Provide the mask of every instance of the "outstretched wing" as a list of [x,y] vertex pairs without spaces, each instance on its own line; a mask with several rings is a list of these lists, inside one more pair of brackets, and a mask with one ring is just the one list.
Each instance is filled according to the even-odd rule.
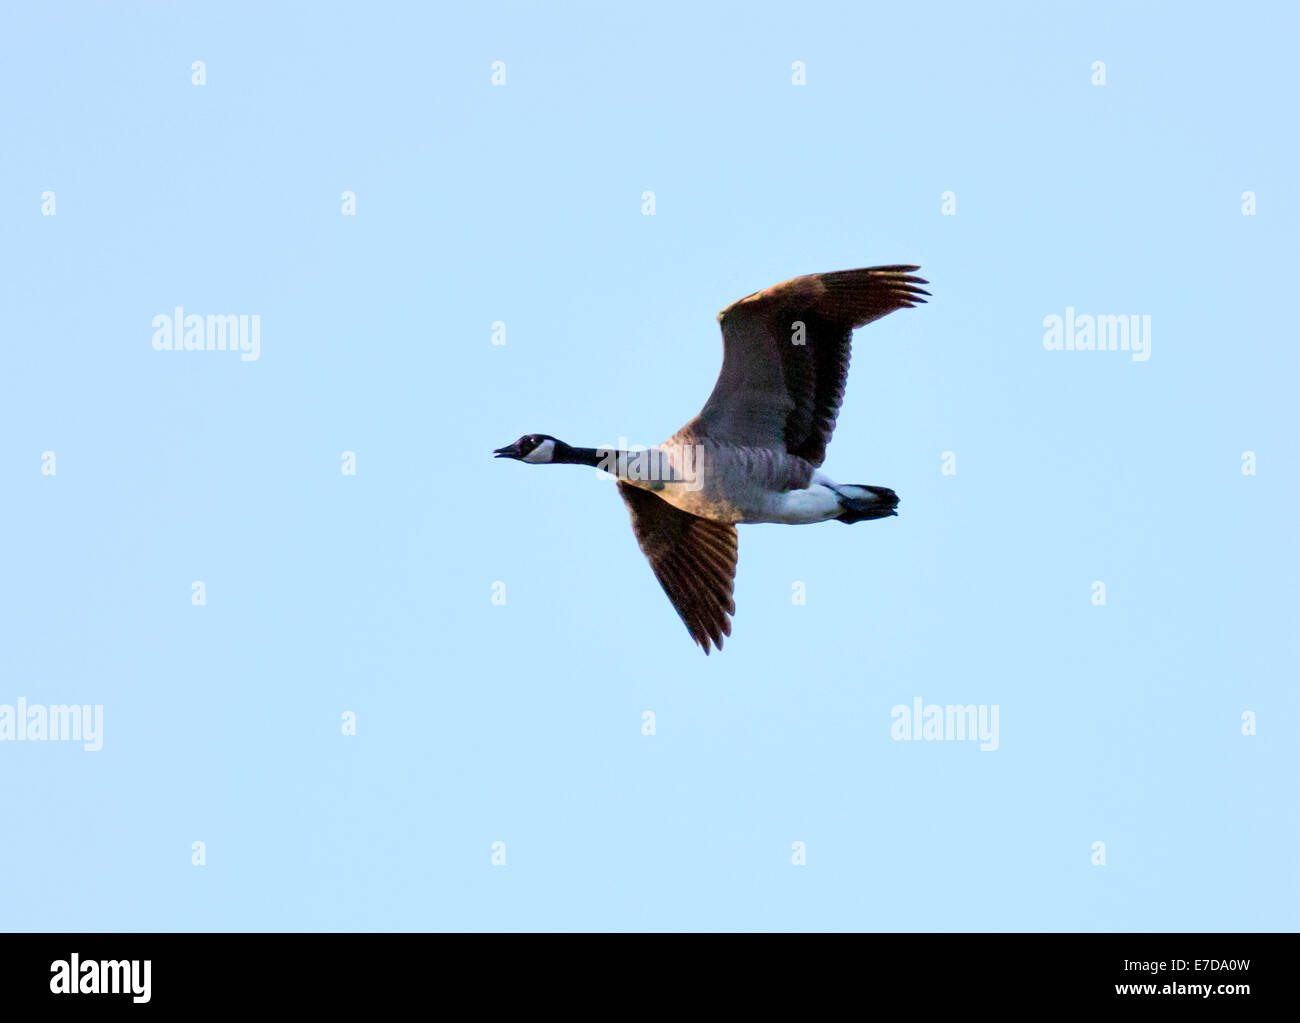
[[738,552],[737,531],[734,525],[702,518],[677,509],[648,491],[619,480],[617,489],[628,507],[635,536],[659,582],[693,638],[708,655],[711,641],[720,651],[724,637],[732,632],[729,616],[735,612],[733,596],[735,571]]
[[928,293],[917,286],[928,282],[911,274],[917,266],[896,265],[801,276],[743,298],[718,314],[724,341],[723,366],[711,395],[692,425],[696,431],[716,440],[733,444],[781,448],[817,466],[822,465],[842,401],[849,364],[852,331],[893,311],[923,303]]

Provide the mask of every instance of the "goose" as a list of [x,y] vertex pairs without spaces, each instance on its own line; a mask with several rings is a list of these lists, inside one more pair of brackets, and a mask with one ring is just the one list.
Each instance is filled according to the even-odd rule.
[[723,363],[715,385],[699,414],[665,442],[647,451],[573,447],[548,434],[527,434],[492,454],[530,464],[592,465],[615,475],[638,545],[694,641],[707,653],[730,635],[738,544],[737,523],[811,524],[833,519],[847,524],[896,516],[899,497],[887,486],[839,484],[820,471],[843,399],[854,330],[894,311],[924,303],[928,294],[913,265],[888,265],[796,277],[740,299],[718,314],[723,340]]

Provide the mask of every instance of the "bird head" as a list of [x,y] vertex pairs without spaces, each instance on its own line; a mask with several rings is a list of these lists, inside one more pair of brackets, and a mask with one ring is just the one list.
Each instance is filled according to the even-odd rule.
[[495,457],[509,458],[533,464],[543,464],[553,462],[557,445],[562,444],[556,438],[541,434],[529,434],[521,437],[512,444],[496,449],[493,453]]

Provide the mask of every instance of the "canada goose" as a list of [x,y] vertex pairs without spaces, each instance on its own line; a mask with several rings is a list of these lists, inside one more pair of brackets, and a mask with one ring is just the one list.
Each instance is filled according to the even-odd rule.
[[811,523],[834,519],[848,523],[897,515],[898,495],[886,487],[838,484],[819,471],[843,398],[853,330],[896,310],[925,302],[924,280],[911,274],[917,266],[891,265],[797,277],[741,299],[718,314],[725,348],[718,381],[700,413],[667,441],[648,452],[573,447],[547,434],[528,434],[493,454],[533,464],[575,464],[596,466],[615,474],[638,544],[691,635],[706,653],[730,634],[737,549],[736,523]]

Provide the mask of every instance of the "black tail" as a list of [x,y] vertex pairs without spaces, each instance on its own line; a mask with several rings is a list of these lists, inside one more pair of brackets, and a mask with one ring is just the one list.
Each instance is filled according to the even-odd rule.
[[836,487],[836,492],[843,510],[838,520],[847,524],[897,515],[898,495],[891,489],[877,486],[857,485],[841,485]]

